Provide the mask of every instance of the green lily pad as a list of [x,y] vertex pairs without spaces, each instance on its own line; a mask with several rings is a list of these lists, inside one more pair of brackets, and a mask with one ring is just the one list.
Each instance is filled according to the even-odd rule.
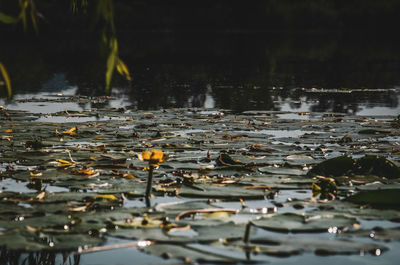
[[297,238],[299,237],[282,237],[278,238],[274,237],[272,238],[259,238],[251,239],[250,243],[259,249],[261,253],[273,255],[279,251],[288,254],[288,255],[299,254],[303,252],[313,252],[317,255],[336,255],[370,253],[374,255],[378,253],[379,256],[383,251],[389,250],[385,246],[372,243],[359,242],[343,239],[335,239],[335,240],[323,238],[305,237]]
[[348,227],[353,225],[357,223],[357,220],[355,218],[351,218],[339,215],[328,215],[322,216],[318,215],[314,216],[309,216],[291,213],[286,213],[282,214],[274,215],[270,217],[264,217],[260,219],[252,221],[253,224],[257,226],[268,230],[286,233],[290,232],[295,233],[322,232],[326,232],[331,227],[335,227],[339,228]]
[[[179,109],[147,112],[143,111],[125,111],[105,107],[97,110],[54,114],[66,123],[27,122],[24,118],[30,113],[14,113],[19,118],[12,120],[2,119],[0,134],[0,240],[4,250],[51,251],[69,251],[101,244],[111,237],[154,240],[156,245],[147,248],[151,254],[200,262],[245,263],[255,261],[267,262],[264,255],[251,255],[258,253],[279,256],[290,256],[308,252],[319,254],[357,254],[393,248],[398,230],[390,228],[400,217],[398,201],[396,197],[399,155],[395,132],[390,123],[394,117],[376,118],[371,122],[365,117],[340,114],[314,113],[294,120],[288,111],[283,119],[276,116],[279,112],[236,113],[193,109]],[[162,150],[170,155],[170,160],[163,162],[154,172],[151,200],[159,202],[171,201],[175,203],[159,203],[154,207],[128,208],[133,205],[143,205],[142,197],[146,187],[148,162],[139,160],[135,154],[152,149]],[[333,177],[337,187],[337,194],[328,188],[327,194],[335,193],[336,199],[329,201],[312,199],[311,188],[317,176]],[[372,229],[356,230],[358,221],[365,228],[372,224],[382,225],[382,230],[376,229],[375,237],[383,242],[385,246],[370,243],[365,237]],[[377,134],[371,141],[371,134],[359,134],[366,122],[371,129],[390,131],[390,135]],[[250,241],[246,244],[242,242],[248,222],[252,222]],[[62,132],[78,127],[77,135],[57,135],[56,130]],[[96,173],[91,175],[77,173],[79,169],[89,169]],[[78,115],[94,118],[88,122],[78,122]],[[337,141],[344,135],[352,136],[351,142]],[[274,207],[279,214],[265,215],[269,208]],[[310,172],[300,169],[304,165],[312,165]],[[60,167],[57,158],[69,161]],[[223,210],[219,212],[194,211],[208,209]],[[276,232],[304,233],[291,236]],[[342,232],[335,235],[324,232],[329,230]],[[88,98],[79,98],[80,102],[93,102]],[[378,154],[385,157],[369,155],[362,157],[366,153]],[[5,129],[12,129],[13,133],[5,133]],[[319,188],[323,189],[323,183],[319,182]],[[312,116],[317,119],[303,120]],[[301,211],[305,214],[292,214]],[[368,197],[359,199],[367,193]]]
[[285,161],[290,165],[296,166],[297,165],[303,165],[314,164],[318,162],[312,157],[308,155],[300,154],[293,154],[295,155],[290,155],[285,157]]
[[267,173],[281,175],[286,175],[301,176],[306,175],[307,172],[303,170],[295,168],[275,167],[262,167],[258,169],[258,170],[263,173]]
[[94,237],[86,234],[62,234],[54,235],[41,233],[37,233],[33,231],[23,230],[16,230],[6,233],[0,233],[1,246],[6,247],[11,250],[37,251],[41,251],[45,250],[49,251],[64,250],[76,250],[80,247],[88,247],[100,244],[100,243],[104,242],[104,238]]
[[391,161],[388,160],[383,157],[381,157],[374,155],[368,155],[356,160],[356,165],[357,169],[356,170],[359,174],[363,174],[374,175],[384,177],[391,179],[400,178],[400,168]]
[[240,185],[215,185],[195,184],[194,188],[183,186],[178,192],[179,196],[185,197],[204,198],[218,198],[230,200],[247,199],[262,199],[265,195],[263,190],[251,189],[245,189],[246,186]]
[[173,219],[180,213],[189,210],[197,209],[218,208],[214,206],[209,205],[211,204],[204,200],[194,200],[192,201],[179,202],[161,203],[156,205],[155,207],[156,211],[161,212],[162,212],[167,216],[172,219]]
[[1,232],[0,235],[0,246],[5,247],[10,250],[14,250],[35,251],[40,251],[49,248],[49,245],[38,240],[35,240],[35,235],[32,233],[24,231],[12,231],[7,233]]
[[200,262],[223,263],[229,263],[246,262],[246,260],[241,253],[215,248],[205,248],[200,245],[194,244],[179,245],[163,244],[154,244],[144,248],[143,249],[145,252],[167,258],[175,258],[185,260],[196,261]]
[[363,157],[358,159],[354,159],[347,156],[341,156],[326,160],[317,165],[311,169],[308,173],[309,176],[313,176],[317,175],[337,177],[350,174],[377,175],[375,176],[390,178],[388,179],[400,178],[400,169],[397,165],[383,157],[381,157],[374,155],[366,155]]
[[392,241],[400,241],[400,227],[390,228],[389,228],[376,227],[370,230],[347,231],[346,232],[342,234],[342,236],[347,237],[347,236],[356,237],[365,237],[370,238],[374,240],[387,242]]
[[341,176],[346,174],[350,171],[354,169],[354,160],[351,158],[347,156],[339,156],[322,162],[313,167],[308,173],[309,176],[320,175],[328,177],[329,176]]
[[375,190],[361,191],[347,198],[346,200],[354,203],[363,204],[369,204],[379,206],[379,205],[396,206],[396,207],[400,206],[400,202],[399,189],[377,189],[379,190]]
[[370,129],[365,129],[358,131],[359,134],[374,135],[381,135],[390,134],[390,131],[386,130]]

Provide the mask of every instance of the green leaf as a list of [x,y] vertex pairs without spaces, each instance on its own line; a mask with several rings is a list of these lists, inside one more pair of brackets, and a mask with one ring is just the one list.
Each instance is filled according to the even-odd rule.
[[322,162],[311,169],[308,173],[309,176],[318,175],[327,176],[325,177],[332,176],[341,176],[354,169],[354,160],[351,158],[347,156],[339,156]]
[[269,217],[265,217],[251,222],[257,226],[268,230],[287,233],[290,232],[297,233],[320,232],[326,232],[331,227],[335,227],[340,228],[352,226],[358,222],[355,218],[351,218],[340,215],[324,215],[308,216],[299,214],[289,213],[280,214]]
[[8,24],[14,24],[18,22],[20,20],[16,17],[14,17],[6,14],[2,12],[0,12],[0,22],[2,22]]
[[393,206],[400,206],[400,199],[399,192],[400,194],[400,189],[377,189],[379,190],[375,190],[361,191],[347,198],[348,201],[360,204],[382,205]]
[[343,239],[339,239],[331,240],[326,238],[306,237],[297,237],[289,236],[287,237],[281,237],[255,238],[250,240],[250,244],[245,245],[242,241],[234,242],[233,246],[240,246],[245,249],[254,249],[256,253],[262,253],[274,256],[286,256],[297,255],[306,252],[313,252],[317,255],[321,255],[325,256],[327,255],[350,254],[358,254],[368,252],[375,254],[378,249],[380,253],[389,249],[385,246],[366,242],[359,242]]
[[110,88],[112,77],[118,61],[118,42],[116,38],[111,38],[109,42],[110,48],[110,52],[107,60],[106,69],[105,79],[106,83],[106,93],[110,93]]
[[306,175],[306,171],[299,169],[295,168],[291,168],[279,167],[280,168],[274,167],[262,167],[258,169],[260,172],[273,174],[282,175],[288,175],[299,176]]
[[391,179],[400,178],[400,168],[391,161],[384,158],[385,157],[381,157],[374,155],[365,155],[364,157],[356,160],[356,167],[357,167],[356,171],[358,174],[373,175],[384,177]]
[[232,252],[225,249],[216,248],[216,247],[210,248],[212,247],[207,248],[201,245],[195,244],[178,245],[164,244],[156,244],[143,248],[144,252],[160,256],[167,258],[176,258],[186,260],[197,261],[202,262],[221,263],[226,263],[233,264],[239,262],[246,262],[246,259],[242,255],[241,251]]
[[0,62],[0,72],[5,82],[5,83],[7,90],[8,98],[11,98],[12,94],[11,81],[6,69],[4,65]]

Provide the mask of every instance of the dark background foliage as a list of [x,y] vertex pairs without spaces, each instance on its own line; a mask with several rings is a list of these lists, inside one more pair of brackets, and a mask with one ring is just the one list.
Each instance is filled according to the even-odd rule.
[[[400,1],[390,0],[379,1],[371,0],[312,0],[300,1],[278,0],[251,1],[221,0],[184,1],[180,0],[114,0],[114,18],[119,46],[119,54],[129,67],[134,80],[130,87],[121,77],[114,75],[113,86],[126,87],[127,92],[140,108],[183,106],[189,97],[204,98],[207,85],[226,87],[212,90],[219,107],[234,108],[241,105],[244,97],[246,102],[254,102],[248,108],[267,108],[271,98],[266,88],[276,87],[371,88],[390,88],[400,84],[400,42],[397,24]],[[56,73],[64,73],[69,85],[77,85],[81,94],[100,94],[104,92],[104,77],[106,57],[100,53],[101,33],[104,28],[96,10],[97,1],[88,0],[88,6],[82,6],[83,1],[76,0],[77,12],[72,12],[72,0],[35,0],[37,9],[43,16],[39,21],[39,35],[35,34],[31,27],[24,33],[21,24],[10,25],[0,24],[0,31],[2,35],[0,60],[8,67],[13,83],[13,89],[16,93],[24,91],[38,91]],[[12,15],[17,15],[19,11],[18,0],[0,0],[0,11]],[[256,91],[248,88],[261,87]]]

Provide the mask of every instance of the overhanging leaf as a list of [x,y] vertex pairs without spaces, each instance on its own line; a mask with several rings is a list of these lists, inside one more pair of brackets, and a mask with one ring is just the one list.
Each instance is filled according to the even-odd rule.
[[4,65],[0,62],[0,72],[5,82],[6,87],[8,96],[8,98],[11,98],[12,94],[12,92],[11,81],[7,71]]

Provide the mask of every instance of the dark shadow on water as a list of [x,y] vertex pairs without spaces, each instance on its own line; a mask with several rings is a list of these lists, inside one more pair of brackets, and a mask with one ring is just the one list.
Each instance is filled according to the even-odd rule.
[[[128,98],[130,107],[134,109],[151,109],[185,107],[212,107],[238,110],[279,110],[276,101],[301,101],[307,99],[318,101],[310,110],[315,111],[333,111],[357,113],[359,104],[369,104],[393,108],[398,108],[397,95],[394,91],[375,94],[311,95],[303,92],[302,88],[347,89],[372,88],[388,89],[400,86],[400,41],[390,36],[380,37],[363,33],[326,32],[322,33],[288,32],[229,33],[225,32],[188,32],[172,31],[168,32],[124,31],[120,30],[119,37],[120,55],[128,65],[133,76],[133,80],[130,84],[115,74],[112,84],[117,96]],[[9,39],[2,43],[2,60],[8,67],[13,83],[13,89],[15,94],[62,91],[66,88],[73,86],[78,88],[76,94],[91,96],[104,95],[104,79],[105,65],[103,59],[99,54],[98,41],[90,37],[69,33],[64,35],[64,41],[60,44],[58,36],[32,39],[28,42],[22,42],[15,39]],[[4,91],[0,89],[0,93],[4,96]],[[297,104],[291,104],[295,110]]]
[[5,248],[0,248],[0,264],[5,265],[80,265],[80,255],[71,255],[67,252],[49,252],[45,251],[37,252],[23,252],[19,251],[9,250]]

